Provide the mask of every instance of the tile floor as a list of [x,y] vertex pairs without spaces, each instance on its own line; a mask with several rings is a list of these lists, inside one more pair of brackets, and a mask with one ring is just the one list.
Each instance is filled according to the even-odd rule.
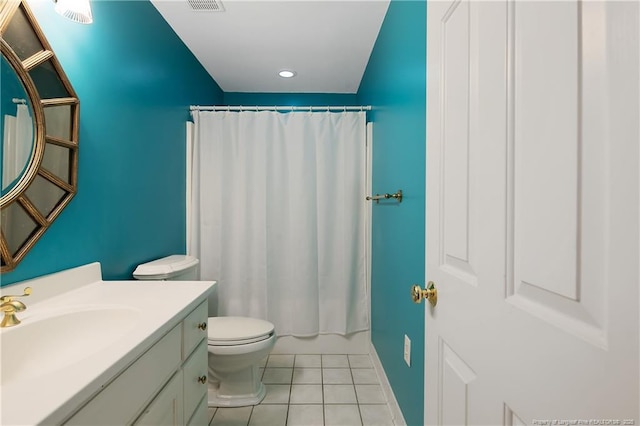
[[267,389],[267,395],[260,405],[251,407],[225,408],[209,408],[209,426],[295,426],[299,425],[316,426],[394,426],[388,405],[369,355],[270,355],[262,364],[263,374],[262,379]]

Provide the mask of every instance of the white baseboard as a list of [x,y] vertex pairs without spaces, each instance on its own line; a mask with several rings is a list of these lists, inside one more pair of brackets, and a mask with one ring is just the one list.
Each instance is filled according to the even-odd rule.
[[371,359],[378,376],[382,389],[385,395],[390,409],[393,422],[395,426],[407,426],[406,422],[396,399],[383,367],[372,342],[370,344],[370,349],[369,351]]

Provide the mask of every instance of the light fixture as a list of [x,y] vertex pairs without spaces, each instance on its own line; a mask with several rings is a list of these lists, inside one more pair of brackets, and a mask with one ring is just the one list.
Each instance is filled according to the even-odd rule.
[[287,69],[279,71],[278,75],[283,78],[291,78],[295,76],[296,74],[296,72],[291,70],[285,70]]
[[89,0],[53,0],[56,2],[55,11],[59,14],[75,22],[86,24],[91,24],[93,21],[90,3]]

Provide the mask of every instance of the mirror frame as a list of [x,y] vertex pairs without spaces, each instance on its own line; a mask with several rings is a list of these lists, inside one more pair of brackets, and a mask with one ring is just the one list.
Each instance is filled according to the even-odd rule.
[[[14,269],[69,203],[77,191],[78,151],[79,116],[79,99],[30,9],[25,0],[5,0],[0,7],[0,41],[2,54],[16,71],[26,91],[33,109],[34,129],[34,146],[28,166],[16,185],[0,198],[0,209],[2,214],[16,203],[35,223],[35,227],[13,253],[10,248],[4,230],[0,230],[0,254],[2,261],[0,272],[7,272]],[[21,61],[13,48],[4,38],[5,32],[16,15],[21,10],[41,44],[42,50]],[[66,90],[69,97],[43,98],[28,72],[47,62],[53,67],[58,79]],[[26,192],[38,175],[62,190],[64,194],[46,215],[38,209],[37,204],[28,198]],[[70,109],[69,120],[70,140],[64,139],[47,134],[46,120],[44,110],[48,107],[59,107],[67,105]],[[46,146],[50,144],[67,148],[69,153],[68,170],[68,179],[63,179],[42,166]]]

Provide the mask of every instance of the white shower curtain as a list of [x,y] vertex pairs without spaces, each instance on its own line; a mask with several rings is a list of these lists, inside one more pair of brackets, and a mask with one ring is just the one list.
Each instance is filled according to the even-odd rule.
[[3,164],[2,171],[2,188],[8,188],[17,178],[21,176],[30,159],[34,147],[33,136],[33,122],[29,111],[29,107],[25,104],[18,104],[16,107],[16,116],[4,115],[4,129],[2,153]]
[[330,333],[343,335],[368,329],[368,307],[365,274],[365,153],[366,124],[364,112],[296,112],[252,111],[230,112],[194,111],[193,159],[191,189],[189,252],[201,259],[201,279],[218,281],[219,315],[239,315],[266,319],[274,323],[278,335],[311,336]]

